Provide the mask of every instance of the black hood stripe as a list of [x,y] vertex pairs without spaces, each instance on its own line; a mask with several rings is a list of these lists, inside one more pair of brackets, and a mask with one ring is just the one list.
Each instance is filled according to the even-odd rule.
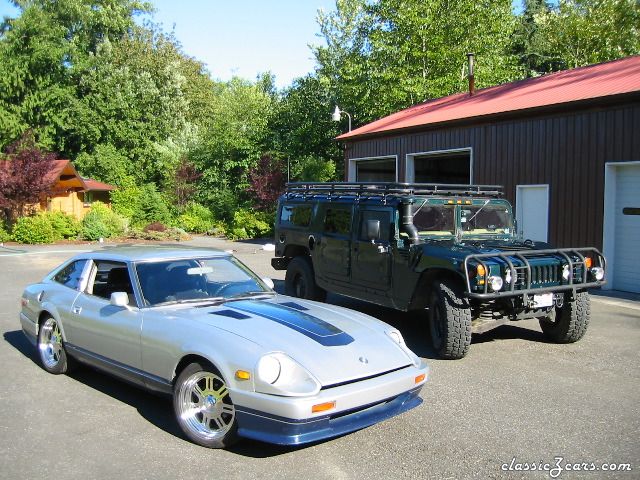
[[227,305],[228,307],[245,312],[268,319],[292,329],[304,335],[325,346],[343,346],[351,343],[355,340],[350,335],[331,324],[318,318],[292,308],[279,304],[257,301],[248,300],[246,301],[237,301]]

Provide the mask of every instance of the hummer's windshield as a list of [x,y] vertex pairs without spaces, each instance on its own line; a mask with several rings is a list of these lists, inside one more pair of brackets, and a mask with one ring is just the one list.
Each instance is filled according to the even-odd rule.
[[460,217],[462,236],[486,235],[504,235],[513,233],[513,226],[511,213],[508,207],[502,203],[490,203],[486,202],[482,205],[465,205],[461,206]]
[[500,201],[475,201],[471,204],[454,204],[446,203],[441,200],[427,201],[420,205],[415,206],[413,212],[413,222],[421,237],[449,237],[457,234],[463,236],[504,235],[510,235],[514,233],[511,211],[507,203]]

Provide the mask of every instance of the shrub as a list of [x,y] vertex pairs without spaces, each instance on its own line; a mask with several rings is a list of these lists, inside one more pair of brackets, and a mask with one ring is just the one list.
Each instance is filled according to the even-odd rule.
[[54,230],[50,221],[45,215],[40,214],[29,217],[22,217],[17,220],[14,225],[12,235],[14,240],[20,243],[33,244],[52,243],[56,239]]
[[129,238],[140,240],[149,240],[158,241],[165,240],[182,241],[191,239],[191,237],[183,230],[179,228],[168,228],[163,231],[150,230],[148,231],[137,229],[132,229],[128,234]]
[[100,202],[93,202],[91,209],[85,216],[82,222],[82,237],[88,240],[97,240],[101,238],[109,238],[122,235],[127,229],[127,223],[126,219],[114,212],[107,206]]
[[171,222],[171,215],[166,200],[160,192],[158,192],[155,185],[150,183],[145,185],[140,189],[139,208],[134,213],[132,220],[136,225],[144,225],[155,222],[167,224]]
[[212,229],[214,222],[214,218],[212,213],[209,209],[202,205],[194,202],[188,202],[184,211],[177,219],[177,225],[186,231],[196,233],[206,233]]
[[11,240],[11,234],[5,229],[4,225],[0,220],[0,242],[6,242]]
[[234,220],[227,232],[227,236],[231,239],[237,239],[258,238],[266,236],[272,232],[271,217],[273,216],[262,212],[254,212],[243,209],[239,209],[234,214]]
[[163,224],[159,222],[153,222],[144,227],[143,231],[146,232],[165,232],[168,228]]
[[51,223],[54,233],[55,240],[74,238],[76,238],[80,232],[81,228],[80,222],[72,216],[65,214],[62,212],[56,211],[58,212],[48,212],[43,214],[48,220]]

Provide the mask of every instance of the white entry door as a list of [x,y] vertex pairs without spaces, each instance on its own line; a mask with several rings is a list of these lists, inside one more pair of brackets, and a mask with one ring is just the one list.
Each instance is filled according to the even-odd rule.
[[518,232],[525,239],[548,242],[549,196],[549,185],[518,185],[516,188],[516,217],[518,224]]

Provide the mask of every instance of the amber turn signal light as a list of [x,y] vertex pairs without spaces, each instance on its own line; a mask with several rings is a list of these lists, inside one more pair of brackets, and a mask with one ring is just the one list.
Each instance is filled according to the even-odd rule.
[[236,378],[239,380],[248,380],[252,377],[251,376],[250,372],[242,370],[237,370],[235,373]]
[[584,261],[586,268],[591,268],[592,266],[592,258],[590,257],[585,257]]
[[334,401],[330,401],[332,402],[327,402],[319,404],[313,405],[311,411],[312,409],[312,413],[315,413],[327,411],[332,409],[336,407],[336,402]]
[[478,265],[476,269],[478,277],[479,276],[483,276],[486,274],[486,270],[484,266],[480,264],[481,265]]
[[421,382],[425,380],[426,376],[426,374],[424,373],[421,374],[415,377],[415,384],[421,383]]

